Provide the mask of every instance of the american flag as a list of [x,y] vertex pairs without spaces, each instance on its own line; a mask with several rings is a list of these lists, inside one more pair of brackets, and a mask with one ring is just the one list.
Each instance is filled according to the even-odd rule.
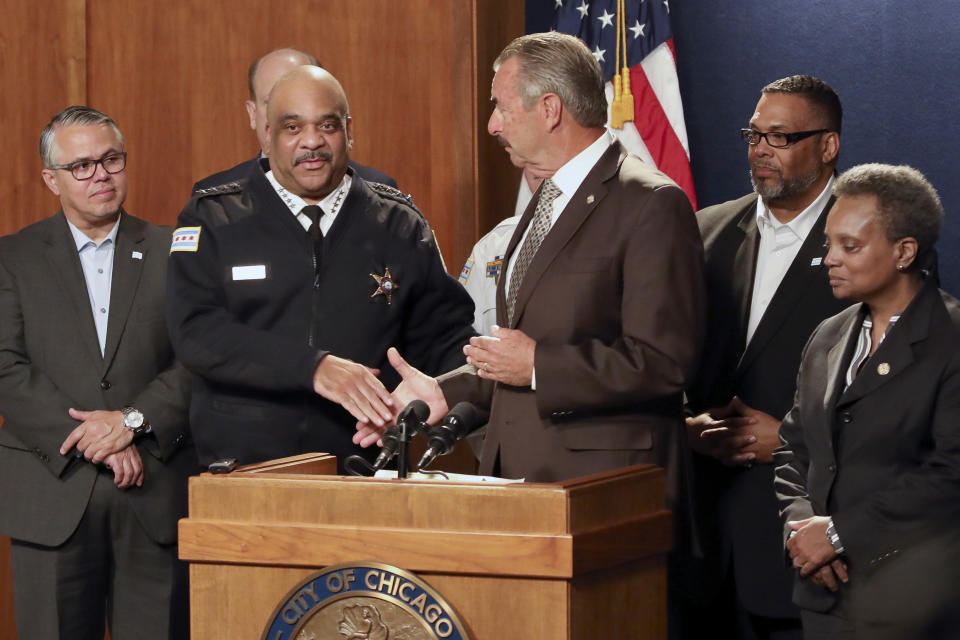
[[578,36],[585,42],[601,65],[605,77],[608,103],[612,105],[614,93],[613,78],[617,70],[617,40],[618,6],[623,4],[627,63],[634,106],[633,121],[625,123],[622,129],[610,128],[627,149],[658,168],[675,181],[686,192],[695,210],[696,200],[689,160],[689,148],[676,69],[674,42],[670,22],[669,0],[549,0],[555,3],[556,18],[553,26],[554,30]]

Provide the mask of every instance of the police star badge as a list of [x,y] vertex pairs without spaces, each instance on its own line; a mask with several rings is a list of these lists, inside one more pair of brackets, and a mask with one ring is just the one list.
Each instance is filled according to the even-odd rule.
[[370,272],[370,276],[376,280],[378,287],[371,297],[372,298],[378,295],[384,295],[388,305],[392,304],[392,293],[400,287],[393,278],[388,266],[383,275],[378,275]]

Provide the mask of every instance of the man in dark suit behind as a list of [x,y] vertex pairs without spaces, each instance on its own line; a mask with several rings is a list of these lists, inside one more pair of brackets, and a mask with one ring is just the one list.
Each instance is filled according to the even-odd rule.
[[[311,54],[294,49],[285,48],[272,51],[253,61],[248,70],[249,99],[245,103],[251,129],[256,133],[261,151],[258,156],[240,163],[231,168],[214,174],[195,183],[193,188],[194,192],[234,182],[248,176],[253,165],[265,158],[269,147],[269,137],[266,131],[267,119],[267,102],[272,88],[281,77],[296,67],[306,64],[320,66],[317,58]],[[396,188],[397,184],[393,178],[371,167],[362,165],[351,160],[349,165],[357,175],[369,182],[377,182]]]
[[709,614],[695,615],[696,606],[684,616],[685,637],[699,637],[720,625],[740,638],[799,638],[799,612],[790,600],[791,576],[784,565],[778,513],[773,491],[772,451],[778,444],[779,422],[791,407],[803,344],[820,321],[846,306],[832,297],[823,264],[825,219],[832,202],[830,193],[838,155],[842,113],[840,102],[831,87],[811,76],[790,76],[767,85],[742,137],[747,144],[754,194],[699,211],[698,219],[704,243],[708,299],[708,327],[706,345],[696,382],[688,392],[689,409],[688,428],[695,459],[695,501],[700,513],[697,521],[706,525],[706,559],[692,571],[693,599],[708,604]]
[[[667,468],[675,495],[683,435],[681,393],[695,369],[704,330],[701,244],[688,198],[670,179],[630,154],[604,130],[606,103],[600,66],[581,40],[555,32],[519,37],[498,56],[492,88],[493,111],[488,126],[516,163],[545,178],[506,248],[504,277],[497,283],[497,321],[491,337],[474,337],[466,350],[469,366],[443,376],[440,384],[398,363],[405,382],[395,391],[401,401],[420,396],[431,404],[433,419],[456,401],[468,400],[490,410],[490,420],[481,455],[480,472],[535,481],[555,481],[638,463],[654,463]],[[375,441],[375,435],[362,429],[356,438]]]
[[0,240],[0,412],[4,421],[0,436],[0,531],[12,538],[12,563],[18,634],[21,640],[65,638],[103,638],[106,619],[113,638],[187,638],[186,570],[177,558],[176,523],[186,512],[186,477],[198,467],[187,427],[188,382],[184,370],[175,363],[162,313],[170,232],[121,211],[127,188],[123,137],[110,117],[87,107],[70,107],[55,116],[40,138],[46,186],[61,199],[61,212]]

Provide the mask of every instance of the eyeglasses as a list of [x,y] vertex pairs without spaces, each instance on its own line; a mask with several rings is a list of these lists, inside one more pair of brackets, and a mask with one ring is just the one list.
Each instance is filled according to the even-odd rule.
[[817,134],[829,132],[829,129],[822,129],[789,133],[779,132],[772,132],[762,133],[753,129],[748,128],[740,129],[740,134],[743,141],[752,146],[759,144],[761,139],[766,139],[767,144],[771,147],[776,148],[783,148],[791,145],[799,141]]
[[81,181],[92,178],[96,172],[97,165],[101,165],[108,174],[115,174],[124,170],[126,162],[127,152],[120,152],[118,153],[111,153],[97,160],[82,159],[71,163],[60,165],[55,165],[50,168],[55,169],[62,169],[69,170],[72,175],[76,180]]

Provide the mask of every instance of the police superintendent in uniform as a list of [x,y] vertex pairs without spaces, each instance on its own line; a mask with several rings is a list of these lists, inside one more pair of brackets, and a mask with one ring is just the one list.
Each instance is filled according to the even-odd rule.
[[342,460],[362,450],[350,442],[356,421],[385,425],[399,412],[385,388],[400,380],[385,358],[389,346],[401,348],[427,370],[438,374],[464,364],[462,348],[472,333],[473,305],[463,288],[446,273],[428,222],[398,190],[367,182],[348,169],[352,122],[343,88],[329,72],[311,65],[290,70],[273,88],[268,108],[270,171],[255,165],[245,179],[197,192],[181,213],[171,249],[167,311],[172,341],[179,358],[196,376],[190,418],[202,465],[223,458],[236,458],[242,464],[313,451],[330,452]]

